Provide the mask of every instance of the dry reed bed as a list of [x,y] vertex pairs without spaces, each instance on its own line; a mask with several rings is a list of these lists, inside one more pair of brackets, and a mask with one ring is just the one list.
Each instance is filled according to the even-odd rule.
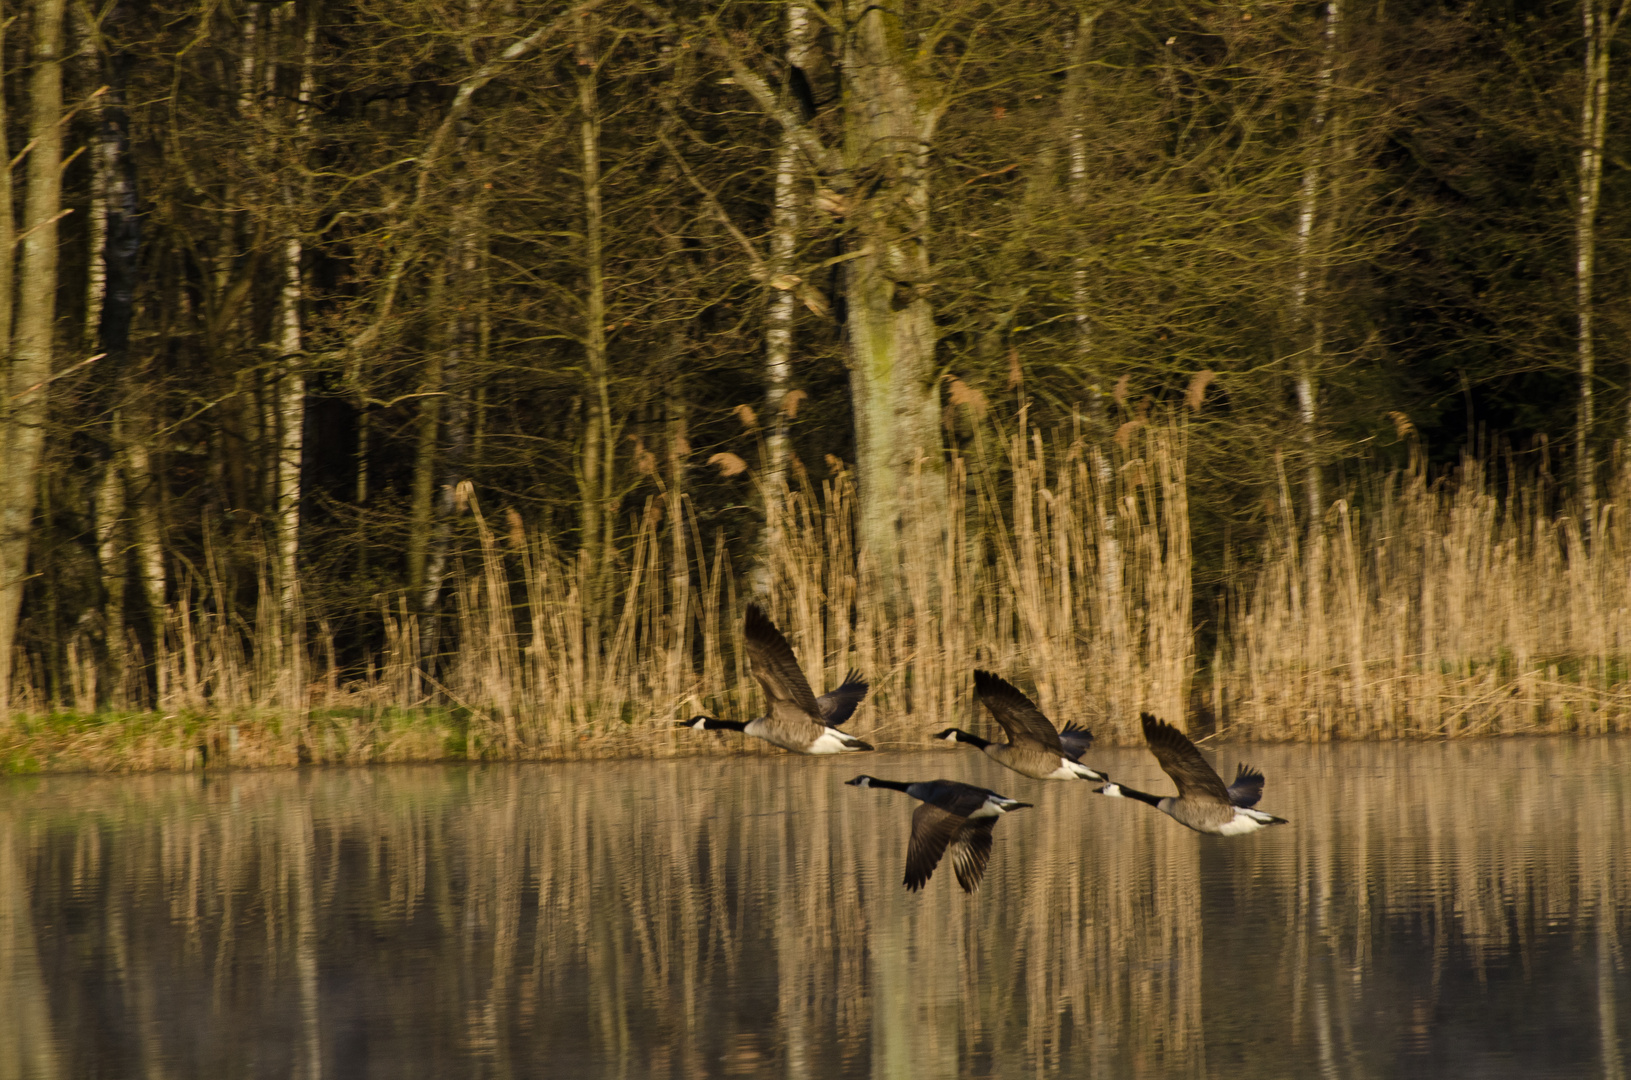
[[[211,758],[241,765],[448,759],[524,759],[761,752],[750,741],[677,731],[671,722],[703,710],[743,716],[759,702],[740,647],[740,614],[751,579],[818,684],[833,685],[851,665],[867,673],[874,691],[852,725],[884,748],[917,745],[930,727],[974,717],[970,669],[986,664],[1036,687],[1041,704],[1057,718],[1087,720],[1108,743],[1136,742],[1139,710],[1180,718],[1203,700],[1225,731],[1262,741],[1621,730],[1631,729],[1631,546],[1620,513],[1631,498],[1631,470],[1621,467],[1586,536],[1573,516],[1549,516],[1537,487],[1511,479],[1502,498],[1484,464],[1469,459],[1455,477],[1431,484],[1421,465],[1363,482],[1311,527],[1293,520],[1289,489],[1260,549],[1238,553],[1215,653],[1196,676],[1184,428],[1149,424],[1104,447],[1073,431],[1046,433],[1026,428],[1024,420],[951,458],[945,477],[918,475],[919,494],[943,482],[948,513],[910,540],[911,558],[888,580],[856,554],[854,489],[848,472],[761,494],[771,514],[762,571],[743,575],[720,535],[705,539],[680,492],[650,499],[614,562],[599,566],[525,527],[513,513],[496,529],[471,498],[474,537],[454,576],[449,652],[432,663],[421,656],[419,619],[399,601],[380,605],[384,646],[362,672],[337,672],[329,629],[321,620],[281,617],[267,588],[252,621],[232,610],[212,559],[170,613],[148,692],[135,682],[114,694],[115,703],[157,710],[104,728],[31,722],[0,733],[0,765],[50,769],[189,768]],[[72,679],[71,708],[90,713],[99,699],[94,665],[83,662]],[[53,705],[36,691],[23,713],[47,714]]]
[[1302,533],[1280,514],[1258,568],[1235,585],[1219,653],[1203,688],[1233,734],[1256,739],[1380,738],[1559,732],[1604,733],[1631,727],[1631,541],[1623,514],[1631,502],[1631,469],[1621,466],[1586,535],[1574,515],[1547,516],[1538,486],[1509,477],[1503,500],[1485,463],[1468,458],[1454,479],[1432,486],[1420,467],[1378,478],[1332,506],[1319,528]]
[[[1554,922],[1574,927],[1576,951],[1620,957],[1615,914],[1631,905],[1631,805],[1617,779],[1624,744],[1588,740],[1419,747],[1253,748],[1271,778],[1271,806],[1296,824],[1264,841],[1210,845],[1142,807],[1096,800],[1086,786],[1047,792],[1037,809],[1004,823],[982,894],[969,900],[939,876],[918,896],[898,886],[911,804],[903,796],[842,788],[853,762],[765,759],[740,762],[727,781],[691,762],[650,762],[527,770],[320,773],[308,780],[248,773],[202,787],[172,778],[140,778],[118,787],[47,778],[0,806],[0,992],[60,1002],[71,1019],[82,987],[49,953],[32,914],[71,901],[80,912],[74,955],[118,957],[118,996],[151,1038],[149,1066],[180,1049],[224,1075],[271,1024],[297,1058],[318,1058],[324,1031],[344,1031],[344,1018],[321,1001],[317,970],[344,967],[376,1015],[433,1017],[426,1046],[506,1062],[592,1058],[625,1076],[686,1077],[729,1073],[961,1075],[973,1060],[1025,1063],[1038,1074],[1206,1076],[1227,1063],[1207,1062],[1204,1022],[1279,1038],[1247,1052],[1286,1062],[1333,1052],[1354,1076],[1387,1072],[1389,1030],[1457,990],[1438,981],[1397,985],[1398,971],[1367,956],[1379,922],[1402,924],[1431,948],[1434,966],[1501,964],[1536,950]],[[73,1027],[45,1022],[0,1031],[0,1057],[74,1060]],[[1251,925],[1284,927],[1281,952],[1247,957],[1230,950],[1239,912],[1209,907],[1199,887],[1212,874],[1213,894],[1251,899]],[[1443,777],[1570,774],[1573,788],[1516,782],[1468,816],[1462,786]],[[204,1016],[159,1013],[156,972],[173,970],[204,988]],[[1142,751],[1108,751],[1112,770],[1137,777],[1155,769]],[[433,968],[414,967],[395,942],[437,941]],[[773,1023],[732,1006],[745,990],[774,1001]],[[900,761],[901,775],[934,774],[949,750]],[[997,782],[998,768],[970,757],[977,779]]]

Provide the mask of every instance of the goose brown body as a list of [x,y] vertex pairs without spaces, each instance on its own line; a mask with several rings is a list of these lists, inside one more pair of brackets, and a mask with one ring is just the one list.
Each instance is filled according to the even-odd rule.
[[1159,796],[1112,783],[1096,790],[1102,794],[1145,802],[1187,827],[1211,835],[1227,836],[1240,835],[1288,821],[1255,809],[1266,781],[1262,773],[1244,764],[1238,765],[1235,782],[1228,786],[1185,733],[1145,712],[1140,718],[1146,744],[1178,789],[1177,796]]
[[994,673],[976,669],[974,676],[976,696],[1004,730],[1008,741],[1003,743],[992,742],[957,728],[945,729],[936,738],[975,746],[993,760],[1020,774],[1037,779],[1086,780],[1102,781],[1108,779],[1105,774],[1081,764],[1079,759],[1092,741],[1091,732],[1069,724],[1063,732],[1021,691]]
[[746,722],[720,720],[712,716],[700,715],[679,725],[699,730],[737,730],[796,753],[823,754],[873,750],[870,744],[838,729],[853,713],[868,692],[868,684],[853,670],[840,686],[818,698],[814,694],[787,640],[757,604],[748,604],[744,622],[744,638],[751,671],[767,698],[766,714]]

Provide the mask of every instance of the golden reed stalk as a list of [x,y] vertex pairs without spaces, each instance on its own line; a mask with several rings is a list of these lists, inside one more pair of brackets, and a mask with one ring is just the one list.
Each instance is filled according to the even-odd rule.
[[[1625,730],[1631,713],[1631,548],[1618,510],[1631,502],[1631,470],[1620,468],[1588,531],[1573,516],[1550,516],[1537,486],[1510,477],[1501,497],[1486,463],[1469,458],[1454,477],[1432,484],[1422,463],[1360,484],[1312,525],[1295,521],[1288,486],[1259,548],[1234,553],[1213,655],[1196,660],[1184,426],[1133,425],[1103,446],[1075,427],[1047,433],[1030,427],[1023,412],[1013,430],[979,424],[971,453],[951,456],[945,478],[950,514],[919,526],[892,584],[856,550],[854,479],[842,467],[818,481],[795,462],[790,486],[758,492],[773,520],[752,575],[733,563],[724,534],[703,537],[682,493],[668,489],[647,501],[604,567],[524,526],[514,513],[496,530],[470,497],[475,537],[453,571],[451,652],[433,665],[422,659],[418,620],[401,599],[380,601],[384,647],[361,672],[337,673],[327,624],[283,616],[268,582],[252,621],[233,611],[211,557],[187,599],[173,604],[151,665],[153,700],[122,687],[114,699],[157,710],[91,724],[25,720],[0,735],[0,768],[186,768],[206,764],[553,758],[766,752],[751,740],[676,730],[672,721],[706,710],[747,717],[759,702],[740,641],[740,614],[753,586],[798,652],[814,685],[834,685],[852,665],[866,673],[874,689],[851,726],[882,748],[919,745],[926,729],[952,722],[987,726],[970,699],[971,669],[986,665],[1037,687],[1040,704],[1058,719],[1086,721],[1108,743],[1134,743],[1141,709],[1183,721],[1199,705],[1232,737],[1283,740]],[[88,714],[96,701],[95,667],[86,659],[69,681],[75,701],[52,703],[37,688],[21,710],[38,718],[66,705]]]

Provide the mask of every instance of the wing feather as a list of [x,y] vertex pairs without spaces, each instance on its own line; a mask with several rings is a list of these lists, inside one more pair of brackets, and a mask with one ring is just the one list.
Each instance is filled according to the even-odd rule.
[[1238,763],[1235,780],[1227,789],[1231,801],[1236,807],[1249,808],[1255,806],[1260,799],[1266,782],[1263,774],[1255,768],[1244,763]]
[[1059,733],[1059,738],[1063,751],[1063,756],[1074,762],[1079,762],[1082,754],[1092,745],[1094,738],[1090,730],[1069,722]]
[[954,871],[959,884],[965,892],[972,893],[978,889],[989,861],[993,841],[992,831],[997,819],[993,817],[967,820],[950,845],[950,854]]
[[1203,799],[1229,805],[1231,797],[1221,778],[1183,732],[1145,712],[1141,718],[1146,743],[1162,768],[1177,786],[1180,798],[1186,797]]
[[940,861],[947,847],[958,835],[968,820],[964,817],[925,802],[913,814],[911,835],[908,848],[904,882],[909,891],[916,891],[924,886]]
[[771,706],[766,712],[780,714],[774,706],[779,702],[788,703],[815,721],[820,723],[822,716],[811,688],[787,640],[756,604],[749,604],[745,616],[744,635],[752,673],[765,692]]
[[1053,724],[1029,698],[1001,677],[987,671],[975,670],[974,675],[976,694],[1007,734],[1011,744],[1027,743],[1064,756],[1059,733]]
[[869,685],[859,671],[851,669],[841,684],[816,699],[817,708],[824,722],[829,726],[840,726],[852,716],[869,691]]

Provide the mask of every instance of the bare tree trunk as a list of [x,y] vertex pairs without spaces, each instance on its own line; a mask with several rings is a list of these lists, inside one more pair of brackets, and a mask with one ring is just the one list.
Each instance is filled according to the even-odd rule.
[[796,168],[797,149],[785,133],[777,158],[773,224],[768,265],[773,291],[767,308],[765,338],[766,358],[765,373],[766,457],[762,479],[766,518],[766,528],[755,570],[755,592],[768,595],[770,586],[769,559],[781,545],[785,496],[788,487],[787,468],[790,425],[786,401],[791,384],[791,361],[795,299],[792,289],[776,288],[777,281],[788,282],[795,250],[798,225],[798,202]]
[[1591,436],[1595,418],[1594,280],[1597,236],[1596,222],[1599,205],[1608,112],[1611,48],[1620,24],[1631,4],[1624,0],[1613,10],[1607,0],[1581,0],[1584,58],[1575,213],[1575,259],[1577,346],[1579,393],[1576,442],[1577,487],[1584,521],[1589,529],[1595,506],[1595,455]]
[[118,449],[123,439],[121,411],[116,408],[109,427],[109,438],[114,448],[98,480],[94,495],[97,556],[103,590],[102,603],[103,640],[107,659],[108,700],[117,708],[125,704],[122,698],[125,678],[125,602],[127,541],[125,535],[126,495],[122,454]]
[[293,611],[297,567],[305,402],[305,382],[301,364],[302,337],[300,315],[302,296],[302,243],[292,236],[285,243],[283,275],[278,307],[280,368],[274,385],[277,443],[274,489],[277,542],[276,573],[281,605],[286,616]]
[[[105,102],[100,95],[87,108],[92,122],[85,149],[90,168],[90,177],[86,227],[88,256],[81,343],[86,352],[94,352],[98,342],[101,312],[106,286],[106,270],[101,255],[106,245],[108,189],[113,162],[104,138],[107,123],[104,116]],[[79,58],[85,83],[95,87],[101,80],[102,71],[99,27],[87,7],[77,4],[74,13],[75,34],[79,37]]]
[[863,555],[880,580],[885,604],[892,604],[906,543],[930,542],[947,518],[933,311],[927,295],[932,285],[928,247],[930,200],[927,167],[929,152],[945,102],[929,107],[921,98],[900,4],[845,0],[842,36],[844,146],[842,152],[827,148],[820,134],[723,41],[733,77],[783,129],[833,189],[821,193],[821,204],[846,221],[849,234],[845,265],[846,323],[860,493],[859,541]]
[[153,463],[159,425],[155,405],[149,392],[139,389],[133,395],[126,430],[125,465],[129,496],[133,503],[134,544],[137,575],[155,640],[163,634],[165,601],[167,584],[162,541],[160,478]]
[[1326,127],[1331,109],[1340,22],[1340,0],[1326,0],[1323,52],[1308,136],[1309,161],[1304,168],[1299,201],[1296,241],[1297,263],[1292,306],[1299,360],[1295,380],[1300,425],[1305,447],[1305,488],[1310,529],[1318,522],[1322,508],[1319,464],[1317,458],[1318,393],[1317,378],[1323,368],[1324,332],[1322,309],[1312,294],[1319,279],[1319,254],[1313,249],[1327,145]]
[[[280,288],[276,330],[279,361],[273,392],[277,446],[273,489],[277,539],[276,573],[281,605],[285,616],[291,616],[294,609],[299,537],[306,390],[302,359],[303,345],[301,310],[304,295],[302,271],[303,251],[300,216],[306,200],[303,180],[298,186],[285,178],[282,187],[286,235],[283,253],[283,280]],[[297,152],[303,152],[311,128],[310,100],[316,88],[313,69],[317,23],[316,12],[310,12],[302,39],[300,78],[294,125]]]
[[[4,257],[0,259],[0,346],[10,347],[12,330],[15,281],[15,207],[11,167],[0,168],[0,251]],[[10,162],[8,131],[9,122],[4,80],[0,77],[0,162]],[[0,401],[0,420],[4,421],[3,433],[8,447],[10,443],[10,405],[12,400],[8,389],[5,399]],[[5,31],[11,21],[0,17],[0,57],[4,57]],[[3,390],[9,388],[11,379],[10,361],[6,358]],[[0,707],[5,707],[4,695],[0,693]],[[0,579],[0,590],[6,586]],[[0,680],[0,691],[5,688]]]
[[427,562],[433,526],[432,514],[443,383],[442,370],[443,355],[439,351],[433,353],[419,391],[421,395],[416,437],[416,452],[410,498],[410,519],[407,555],[408,592],[414,603],[422,605],[427,586]]
[[[769,282],[773,290],[766,315],[766,415],[768,419],[763,487],[766,504],[766,533],[758,561],[756,591],[767,595],[770,585],[768,559],[781,545],[786,490],[790,422],[787,395],[791,387],[791,363],[795,301],[791,278],[799,229],[798,163],[799,150],[792,133],[783,131],[777,159],[772,230],[768,262]],[[809,69],[815,30],[807,6],[788,4],[786,59],[791,69],[801,74]]]
[[[1080,11],[1072,34],[1064,104],[1067,148],[1067,192],[1078,232],[1072,277],[1072,295],[1077,363],[1087,374],[1087,420],[1100,449],[1092,455],[1092,462],[1103,496],[1099,503],[1099,568],[1107,611],[1119,611],[1122,586],[1122,572],[1114,487],[1114,471],[1106,444],[1111,433],[1105,386],[1108,374],[1100,369],[1092,323],[1092,293],[1086,256],[1081,253],[1087,246],[1086,208],[1090,194],[1088,165],[1087,112],[1087,70],[1094,26],[1102,8],[1095,12]],[[1112,617],[1106,625],[1118,625]]]
[[926,162],[939,112],[923,107],[912,84],[902,14],[895,5],[847,0],[843,71],[845,81],[847,172],[849,176],[878,178],[868,191],[852,190],[849,220],[855,230],[851,259],[846,264],[847,321],[861,510],[858,532],[862,550],[882,579],[886,599],[892,593],[905,553],[901,545],[945,520],[944,466],[940,429],[940,406],[935,359],[936,332],[928,292],[932,284],[928,248],[931,209]]
[[1096,437],[1102,439],[1109,435],[1104,372],[1099,370],[1094,344],[1088,262],[1083,250],[1087,245],[1085,214],[1089,191],[1087,132],[1085,126],[1087,63],[1094,25],[1099,13],[1078,13],[1077,24],[1072,34],[1064,104],[1067,132],[1068,197],[1074,214],[1078,233],[1071,281],[1076,361],[1080,370],[1088,373],[1086,381],[1088,416]]
[[[53,360],[62,152],[62,39],[64,0],[36,0],[31,16],[33,70],[30,80],[30,150],[28,160],[16,321],[12,330],[0,416],[6,466],[0,477],[0,708],[10,700],[12,656],[27,566],[28,549],[44,442],[48,383]],[[9,197],[0,208],[3,217],[13,212]],[[12,248],[6,247],[5,258],[9,264]]]
[[[597,29],[593,13],[580,16],[576,55],[579,68],[578,81],[586,250],[586,320],[584,343],[587,380],[581,491],[582,545],[598,575],[604,568],[606,547],[610,545],[609,514],[612,445],[610,435],[611,418],[605,328],[604,250],[600,150],[600,117],[598,91]],[[589,600],[598,606],[598,596]]]
[[684,514],[685,506],[684,490],[689,446],[685,402],[676,395],[671,395],[667,403],[668,485],[668,509],[671,549],[670,582],[670,670],[668,682],[669,698],[674,699],[683,691],[686,675],[692,671],[690,640],[690,563]]
[[469,456],[471,354],[478,334],[469,310],[480,301],[474,294],[481,267],[482,210],[480,200],[467,190],[469,185],[461,182],[455,186],[455,205],[449,245],[443,353],[440,375],[445,402],[440,451],[440,483],[436,485],[436,504],[420,607],[424,615],[421,633],[422,654],[430,658],[439,648],[440,600],[449,565],[460,483],[465,482]]
[[[95,487],[94,516],[103,601],[102,618],[110,700],[116,707],[124,705],[126,643],[125,600],[131,538],[127,529],[128,499],[127,405],[131,392],[129,345],[141,235],[136,180],[130,154],[130,133],[125,91],[128,56],[107,52],[106,38],[98,33],[92,43],[108,91],[99,101],[93,163],[93,188],[102,201],[92,207],[93,231],[101,240],[92,248],[87,323],[94,312],[92,347],[105,356],[102,363],[115,381],[115,401],[108,429],[106,459]],[[106,12],[105,19],[117,23],[128,17],[128,5],[122,0]]]

